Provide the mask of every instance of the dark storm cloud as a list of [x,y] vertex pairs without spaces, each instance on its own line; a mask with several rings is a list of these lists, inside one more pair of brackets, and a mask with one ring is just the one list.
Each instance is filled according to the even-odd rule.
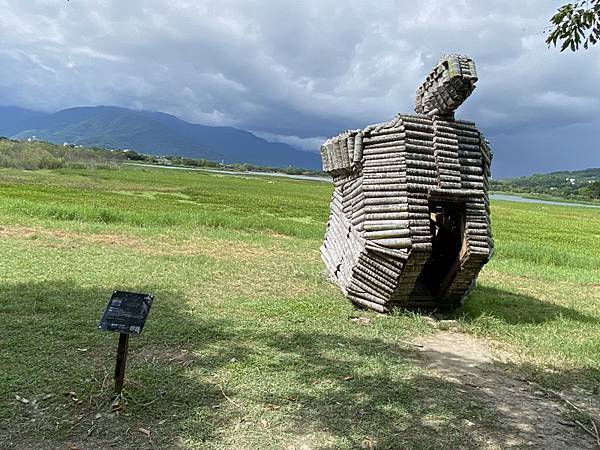
[[[600,49],[574,54],[561,54],[545,47],[542,31],[559,3],[539,0],[483,2],[474,0],[450,2],[436,0],[415,2],[380,0],[376,2],[350,1],[185,1],[133,0],[123,1],[0,0],[0,103],[49,110],[78,105],[105,104],[170,112],[192,122],[232,125],[255,131],[265,137],[313,148],[321,137],[336,133],[342,128],[358,127],[393,116],[397,111],[412,111],[415,89],[443,52],[464,52],[477,60],[480,77],[479,87],[457,115],[476,120],[494,144],[499,175],[560,168],[568,163],[577,167],[600,165],[600,153],[594,140],[582,142],[582,136],[594,137],[593,129],[600,129]],[[513,161],[514,156],[524,158],[526,166]],[[553,161],[535,165],[540,156]],[[586,151],[568,152],[576,144]],[[573,133],[581,128],[587,131],[574,137]]]

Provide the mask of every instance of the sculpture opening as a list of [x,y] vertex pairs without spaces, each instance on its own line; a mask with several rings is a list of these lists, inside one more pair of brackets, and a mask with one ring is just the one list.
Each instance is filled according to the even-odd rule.
[[493,247],[489,217],[488,189],[492,154],[486,140],[472,122],[455,119],[454,112],[471,94],[478,79],[473,61],[461,55],[447,55],[442,58],[417,92],[416,115],[400,114],[388,122],[372,125],[360,130],[350,130],[326,141],[321,148],[323,169],[332,176],[335,188],[332,196],[330,216],[321,254],[330,278],[354,304],[381,312],[397,307],[416,309],[451,309],[460,305],[469,293],[480,270],[492,255]]
[[423,269],[416,282],[410,297],[414,298],[421,297],[420,301],[443,308],[443,297],[460,267],[460,261],[464,252],[464,238],[465,206],[461,203],[430,201],[429,206],[431,220],[432,249],[429,257],[425,263]]

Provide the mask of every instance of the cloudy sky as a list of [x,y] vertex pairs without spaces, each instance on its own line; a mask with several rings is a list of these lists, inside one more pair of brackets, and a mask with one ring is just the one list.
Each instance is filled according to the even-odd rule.
[[0,105],[13,105],[48,111],[75,106],[103,104],[169,112],[194,123],[225,124],[247,129],[271,140],[280,140],[305,149],[317,149],[321,140],[344,129],[361,127],[413,109],[415,90],[442,53],[460,52],[471,56],[477,63],[480,79],[476,91],[459,110],[456,116],[476,121],[492,143],[495,154],[494,168],[496,177],[554,170],[600,167],[600,47],[574,54],[546,48],[543,31],[561,1],[543,0],[470,0],[368,1],[358,0],[126,0],[0,0]]

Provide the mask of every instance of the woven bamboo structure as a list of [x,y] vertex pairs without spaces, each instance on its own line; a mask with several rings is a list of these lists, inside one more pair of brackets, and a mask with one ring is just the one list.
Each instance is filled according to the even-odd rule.
[[381,312],[387,312],[394,307],[424,310],[451,310],[462,303],[474,285],[478,273],[492,255],[493,245],[490,227],[488,190],[490,173],[491,152],[487,142],[474,123],[455,119],[454,112],[474,90],[477,76],[473,60],[460,55],[447,55],[442,57],[417,92],[415,115],[400,114],[388,122],[369,126],[362,130],[350,130],[326,141],[321,148],[323,169],[332,176],[335,188],[332,196],[330,216],[321,254],[330,278],[354,304]]

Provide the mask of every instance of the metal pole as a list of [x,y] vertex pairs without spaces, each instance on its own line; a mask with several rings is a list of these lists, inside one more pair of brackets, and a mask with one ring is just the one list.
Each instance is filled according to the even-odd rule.
[[126,364],[128,349],[129,335],[124,333],[120,333],[117,354],[115,370],[115,386],[114,390],[117,395],[121,394],[123,388]]

